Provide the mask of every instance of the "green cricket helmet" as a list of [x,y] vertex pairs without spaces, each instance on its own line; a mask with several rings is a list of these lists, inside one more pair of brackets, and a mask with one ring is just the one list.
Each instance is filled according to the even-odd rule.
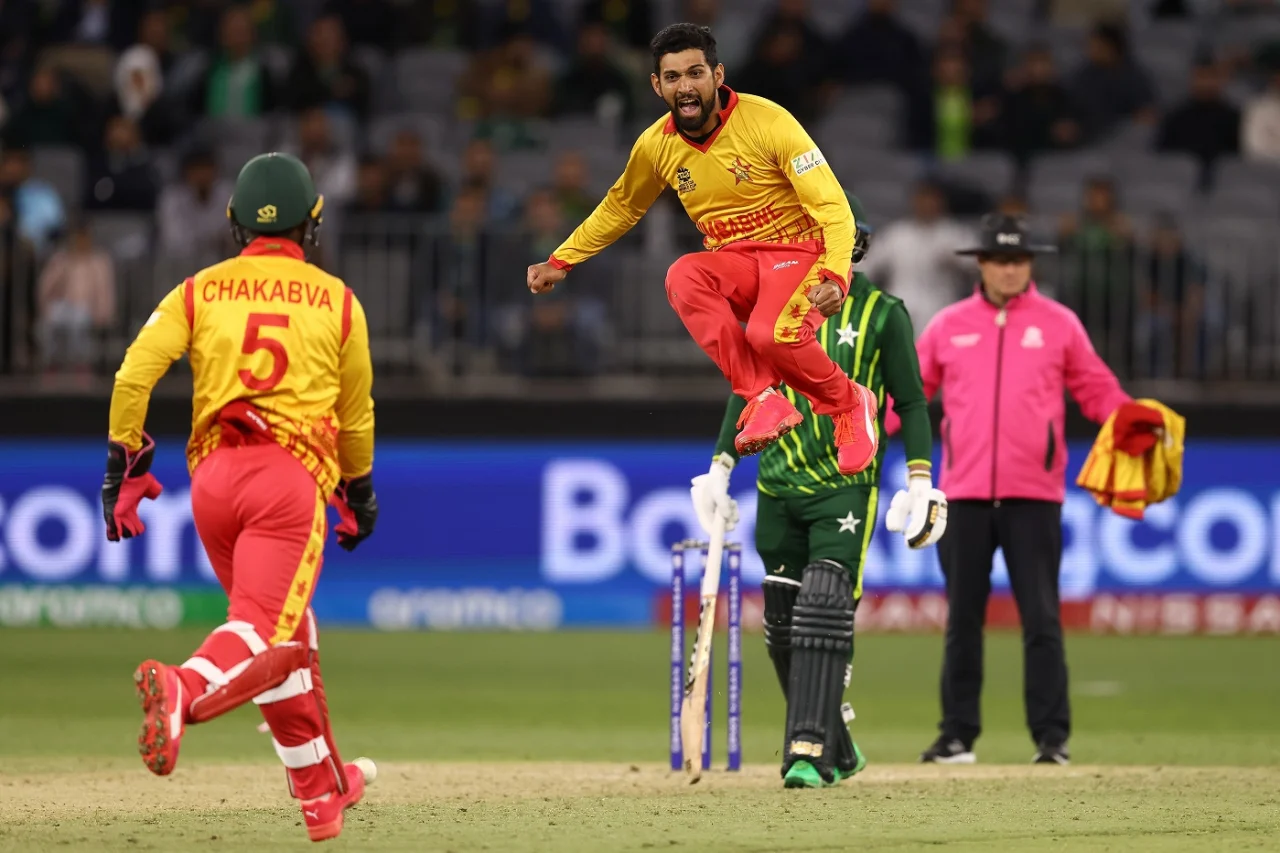
[[864,259],[869,246],[871,235],[875,232],[867,220],[866,214],[860,201],[855,195],[845,192],[854,216],[857,232],[852,258],[852,263],[856,265]]
[[323,196],[318,193],[308,169],[299,159],[289,154],[274,152],[256,156],[248,161],[239,173],[227,211],[235,239],[242,246],[247,244],[255,234],[284,234],[304,225],[304,241],[314,246],[318,244],[318,229],[322,221]]

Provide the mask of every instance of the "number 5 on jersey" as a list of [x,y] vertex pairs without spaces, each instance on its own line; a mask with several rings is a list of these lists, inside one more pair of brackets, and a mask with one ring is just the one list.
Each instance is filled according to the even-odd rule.
[[289,325],[289,316],[284,314],[250,313],[241,352],[246,355],[252,355],[260,351],[266,351],[271,357],[271,370],[265,378],[257,378],[249,368],[241,369],[238,374],[241,381],[247,388],[256,391],[270,391],[280,382],[287,370],[289,361],[287,352],[282,341],[261,335],[263,327],[275,327],[287,329]]

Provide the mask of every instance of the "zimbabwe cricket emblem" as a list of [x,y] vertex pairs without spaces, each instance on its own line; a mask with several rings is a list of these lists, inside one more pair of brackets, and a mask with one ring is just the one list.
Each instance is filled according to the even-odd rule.
[[726,170],[733,174],[735,178],[735,185],[744,181],[751,182],[750,171],[753,165],[743,162],[739,157],[735,156],[732,165]]
[[265,205],[257,210],[257,222],[261,224],[267,224],[276,222],[278,214],[276,206],[272,205]]
[[677,169],[678,194],[682,195],[696,189],[696,184],[692,179],[690,171],[686,167],[682,166]]

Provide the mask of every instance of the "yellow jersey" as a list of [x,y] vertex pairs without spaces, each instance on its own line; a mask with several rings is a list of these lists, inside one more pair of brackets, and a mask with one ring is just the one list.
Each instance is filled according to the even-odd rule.
[[110,438],[130,449],[139,448],[152,388],[176,359],[188,353],[193,375],[192,432],[186,449],[190,472],[220,444],[219,412],[232,401],[243,400],[257,407],[269,424],[273,437],[311,472],[323,494],[330,495],[340,477],[358,477],[372,470],[374,435],[371,361],[366,320],[362,307],[346,284],[305,261],[301,247],[289,240],[258,236],[238,256],[202,270],[166,295],[130,346],[115,379],[110,411]]
[[818,147],[791,113],[771,101],[721,87],[721,124],[700,144],[679,133],[671,115],[654,123],[636,140],[624,171],[595,210],[551,256],[550,263],[565,270],[597,254],[634,226],[667,186],[671,187],[704,237],[704,246],[711,251],[741,239],[774,243],[820,242],[820,277],[837,281],[846,292],[856,231],[854,217],[844,191]]

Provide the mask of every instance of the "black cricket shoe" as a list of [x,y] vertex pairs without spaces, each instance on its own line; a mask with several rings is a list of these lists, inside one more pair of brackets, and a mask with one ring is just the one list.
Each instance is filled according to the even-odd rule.
[[976,756],[971,747],[959,739],[942,734],[929,748],[920,755],[920,763],[961,764],[976,764]]
[[1065,743],[1051,742],[1046,741],[1040,744],[1032,760],[1033,764],[1053,764],[1065,766],[1070,764],[1069,753]]

